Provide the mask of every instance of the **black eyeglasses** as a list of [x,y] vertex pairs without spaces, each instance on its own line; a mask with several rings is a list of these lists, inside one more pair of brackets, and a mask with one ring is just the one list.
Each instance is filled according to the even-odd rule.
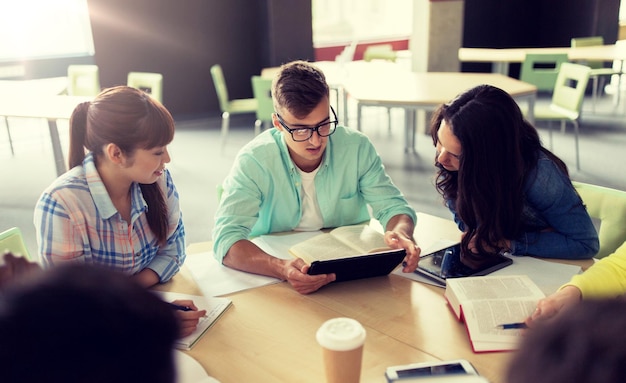
[[312,127],[300,126],[294,129],[288,127],[284,121],[279,114],[276,114],[278,120],[282,127],[286,129],[291,135],[293,140],[297,142],[301,142],[309,140],[315,131],[321,137],[326,137],[332,135],[334,132],[338,123],[338,119],[334,110],[331,105],[330,110],[332,113],[334,120],[325,122]]

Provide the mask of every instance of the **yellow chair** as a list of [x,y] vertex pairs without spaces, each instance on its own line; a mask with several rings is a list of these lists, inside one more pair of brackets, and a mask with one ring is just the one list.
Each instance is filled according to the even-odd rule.
[[[564,62],[560,65],[550,105],[543,105],[535,106],[534,111],[534,115],[535,121],[561,121],[561,130],[564,131],[567,121],[571,122],[574,126],[575,138],[576,164],[577,170],[580,170],[579,147],[578,139],[579,125],[578,121],[579,119],[585,92],[589,78],[590,68],[584,65]],[[552,148],[552,132],[550,124],[549,126],[550,148]]]
[[144,91],[149,94],[155,99],[162,103],[163,75],[159,73],[143,72],[129,72],[127,78],[127,85]]
[[255,135],[258,135],[261,131],[261,126],[265,129],[272,125],[272,115],[274,112],[274,107],[271,92],[272,79],[266,78],[259,76],[252,76],[251,80],[252,84],[253,94],[257,102],[256,118],[255,125]]
[[30,259],[30,256],[26,246],[21,232],[18,227],[13,227],[0,233],[0,257],[7,251],[11,251],[15,256],[21,255],[27,259]]
[[[586,65],[591,68],[590,77],[593,81],[592,90],[592,110],[595,111],[596,101],[597,101],[598,89],[602,90],[605,78],[615,75],[620,75],[621,71],[611,68],[604,67],[604,62],[600,61],[587,61],[578,63]],[[604,45],[604,41],[602,36],[594,36],[590,37],[571,38],[571,48],[590,46]],[[601,79],[603,82],[599,83]]]
[[626,191],[623,191],[581,182],[573,181],[572,183],[581,197],[591,218],[600,219],[599,235],[600,249],[595,258],[602,258],[612,253],[622,244],[626,241]]
[[68,82],[67,93],[71,96],[95,96],[101,92],[99,77],[99,70],[97,65],[69,65],[67,70]]
[[210,69],[222,114],[221,139],[221,149],[223,150],[229,130],[229,119],[231,114],[237,114],[256,113],[258,103],[255,98],[239,99],[230,100],[222,69],[219,64],[215,64]]

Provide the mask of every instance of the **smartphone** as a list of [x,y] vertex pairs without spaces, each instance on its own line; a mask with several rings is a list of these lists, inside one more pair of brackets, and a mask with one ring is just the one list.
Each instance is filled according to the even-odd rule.
[[419,261],[418,267],[415,272],[434,281],[441,286],[446,286],[446,278],[451,278],[486,275],[492,272],[505,267],[513,263],[512,259],[500,254],[486,255],[484,264],[477,268],[472,268],[461,262],[461,252],[460,243],[452,246],[421,257]]
[[438,376],[465,375],[480,375],[469,361],[464,359],[458,359],[449,361],[416,363],[405,365],[393,366],[387,368],[385,374],[388,382],[401,382],[406,379],[423,378]]

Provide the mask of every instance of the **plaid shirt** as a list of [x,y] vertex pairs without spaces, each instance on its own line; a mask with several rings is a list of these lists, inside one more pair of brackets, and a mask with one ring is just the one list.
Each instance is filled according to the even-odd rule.
[[114,206],[97,171],[92,154],[88,153],[82,165],[75,167],[60,177],[43,192],[36,206],[34,216],[40,259],[44,267],[68,261],[83,262],[103,265],[132,275],[148,267],[158,274],[161,282],[165,282],[178,272],[185,258],[185,232],[179,205],[179,197],[168,170],[157,182],[166,197],[169,221],[169,228],[166,245],[160,247],[148,224],[146,214],[147,207],[138,183],[131,184],[131,220],[130,225],[123,219]]

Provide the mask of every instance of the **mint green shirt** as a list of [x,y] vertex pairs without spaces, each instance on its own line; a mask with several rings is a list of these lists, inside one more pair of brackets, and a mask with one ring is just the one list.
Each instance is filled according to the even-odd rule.
[[[289,154],[281,132],[273,128],[262,133],[241,149],[229,174],[223,184],[223,191],[215,218],[213,233],[214,253],[217,260],[221,262],[232,245],[239,240],[271,233],[293,230],[299,223],[302,213],[301,178]],[[338,126],[334,134],[329,137],[322,162],[314,181],[319,205],[325,227],[329,228],[360,223],[370,219],[369,206],[373,217],[385,227],[393,216],[404,214],[416,221],[416,214],[386,173],[381,160],[368,137],[357,131]]]

